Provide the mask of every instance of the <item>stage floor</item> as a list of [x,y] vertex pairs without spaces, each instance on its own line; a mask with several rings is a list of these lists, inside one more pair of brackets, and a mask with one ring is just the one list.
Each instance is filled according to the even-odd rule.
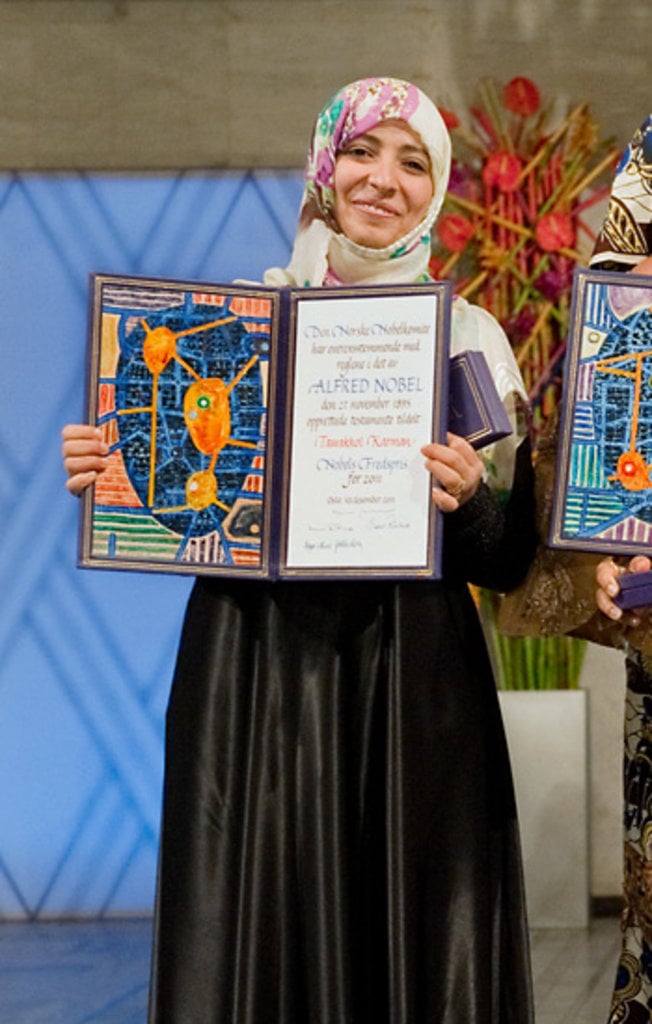
[[[151,928],[150,919],[92,922],[0,923],[0,1021],[7,1024],[146,1024],[146,1014]],[[595,918],[588,929],[534,930],[531,936],[537,1024],[606,1024],[620,943],[619,924],[616,918]]]

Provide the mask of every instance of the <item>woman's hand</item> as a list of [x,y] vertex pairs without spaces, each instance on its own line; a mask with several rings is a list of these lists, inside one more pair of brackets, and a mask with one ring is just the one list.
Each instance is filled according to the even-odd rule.
[[599,609],[610,618],[615,621],[621,620],[624,614],[628,614],[628,623],[633,626],[640,624],[640,616],[635,613],[625,613],[612,600],[618,593],[620,589],[618,579],[626,572],[641,572],[648,571],[652,566],[652,561],[647,556],[634,556],[627,567],[618,566],[611,558],[603,559],[596,568],[596,580],[598,587],[596,594],[596,602]]
[[103,441],[100,429],[86,424],[68,424],[62,430],[62,452],[64,467],[68,475],[66,487],[74,496],[78,496],[106,469],[106,459],[109,450],[107,444]]
[[483,465],[474,448],[462,437],[449,433],[447,437],[447,444],[431,443],[420,449],[426,460],[425,465],[439,486],[433,486],[432,498],[436,505],[444,512],[454,511],[467,502],[475,493],[482,479]]

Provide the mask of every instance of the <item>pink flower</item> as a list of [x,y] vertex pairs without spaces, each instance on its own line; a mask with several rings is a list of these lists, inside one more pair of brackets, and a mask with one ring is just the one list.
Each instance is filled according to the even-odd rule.
[[510,80],[504,87],[502,97],[505,108],[511,112],[525,117],[536,113],[540,106],[540,93],[534,82],[530,78],[517,76]]
[[518,313],[508,318],[503,324],[504,329],[511,343],[516,344],[528,338],[537,321],[537,315],[535,311],[528,307],[526,307]]
[[452,161],[448,185],[448,191],[456,195],[468,198],[473,197],[475,191],[473,174],[465,165],[456,160]]
[[475,230],[473,223],[461,214],[447,214],[439,220],[437,231],[441,244],[451,252],[460,252],[465,249],[473,235]]
[[537,223],[535,230],[535,238],[540,248],[547,252],[554,252],[565,247],[573,246],[575,235],[571,220],[568,214],[557,211],[553,211],[542,216]]
[[544,298],[554,303],[558,301],[565,292],[569,291],[572,286],[572,273],[555,269],[548,269],[539,275],[534,282],[534,285]]
[[489,156],[482,170],[482,180],[489,187],[496,187],[503,192],[511,192],[518,188],[522,164],[521,160],[515,155],[505,151],[498,151]]

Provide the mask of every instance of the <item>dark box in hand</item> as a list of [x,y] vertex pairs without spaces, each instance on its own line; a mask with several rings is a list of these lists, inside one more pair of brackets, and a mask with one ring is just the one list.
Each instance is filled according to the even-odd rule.
[[619,578],[620,591],[613,600],[615,604],[623,610],[646,606],[652,604],[652,570],[648,571],[627,573]]
[[511,423],[496,388],[484,354],[477,350],[469,350],[458,354],[450,359],[449,394],[449,431],[465,438],[476,449],[482,448],[512,433]]

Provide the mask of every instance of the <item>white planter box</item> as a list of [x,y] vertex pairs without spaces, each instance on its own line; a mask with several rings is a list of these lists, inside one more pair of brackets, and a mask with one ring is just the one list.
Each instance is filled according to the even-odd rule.
[[589,860],[588,817],[589,811],[587,697],[585,690],[553,690],[549,691],[500,691],[499,695],[512,765],[521,833],[529,923],[532,928],[587,927],[589,919]]

